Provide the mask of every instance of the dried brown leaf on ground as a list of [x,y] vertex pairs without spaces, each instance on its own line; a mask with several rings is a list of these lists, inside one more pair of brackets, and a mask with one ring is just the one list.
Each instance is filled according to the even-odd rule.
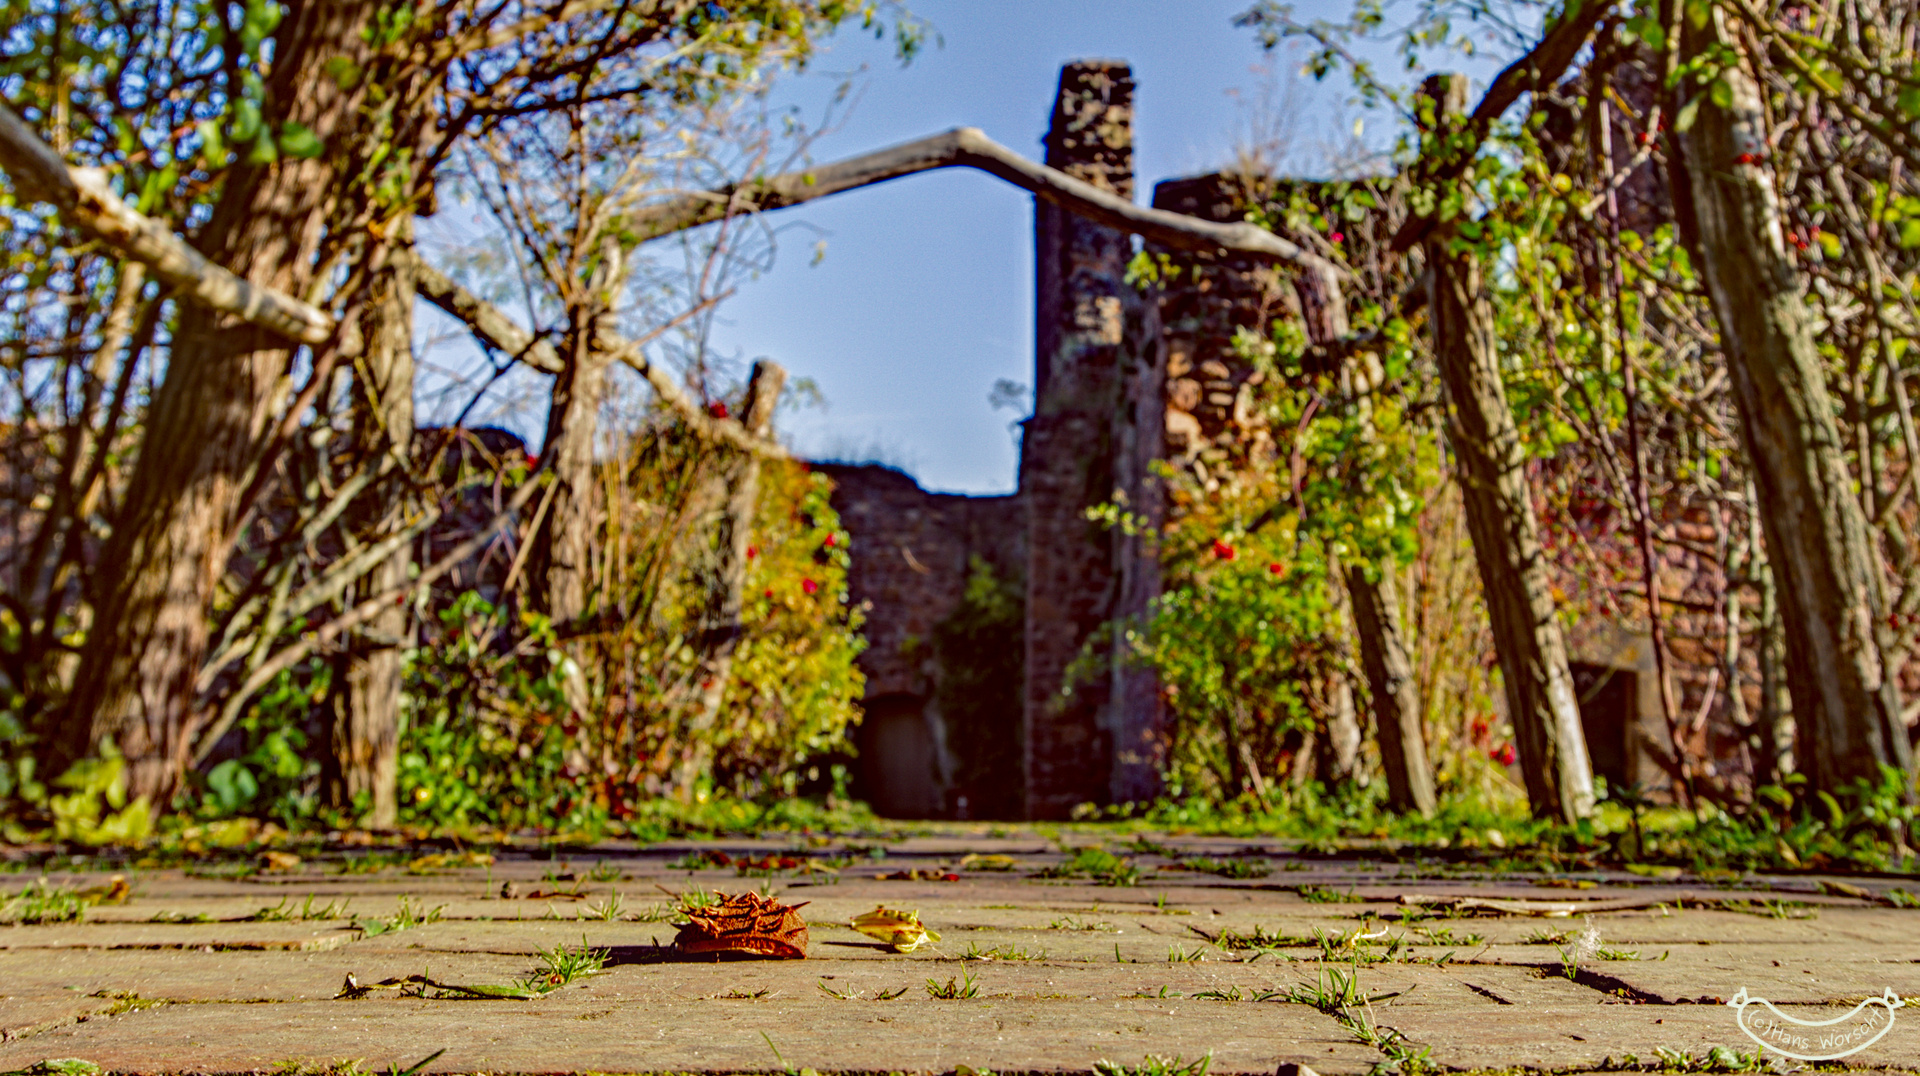
[[681,951],[687,953],[744,953],[779,959],[804,959],[809,938],[805,922],[797,911],[806,904],[787,905],[751,891],[724,897],[716,903],[696,908],[683,903],[680,911],[688,921],[680,929],[674,944]]

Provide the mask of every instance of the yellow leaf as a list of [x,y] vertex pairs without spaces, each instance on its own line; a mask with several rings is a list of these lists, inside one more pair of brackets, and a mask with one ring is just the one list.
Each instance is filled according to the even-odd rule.
[[291,871],[297,869],[302,862],[301,856],[292,853],[274,850],[262,852],[260,859],[263,867],[270,871]]
[[938,942],[941,938],[938,934],[925,928],[920,922],[917,911],[896,911],[887,909],[882,906],[854,918],[850,923],[852,929],[889,945],[897,952],[906,953],[914,951],[928,942]]
[[1015,861],[1011,856],[999,854],[980,854],[976,853],[965,856],[960,864],[960,870],[1009,871],[1015,868]]

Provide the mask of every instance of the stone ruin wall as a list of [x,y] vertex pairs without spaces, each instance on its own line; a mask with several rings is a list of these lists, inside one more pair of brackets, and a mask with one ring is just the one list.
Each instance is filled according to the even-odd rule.
[[[1079,804],[1124,802],[1154,796],[1164,717],[1155,680],[1111,663],[1106,675],[1061,697],[1061,677],[1101,623],[1145,609],[1158,587],[1157,565],[1133,542],[1086,521],[1085,510],[1118,494],[1134,510],[1158,520],[1167,509],[1147,470],[1154,459],[1169,459],[1208,486],[1231,466],[1269,458],[1272,440],[1252,402],[1262,375],[1233,346],[1238,330],[1262,333],[1274,317],[1300,318],[1302,298],[1284,274],[1251,258],[1151,251],[1180,269],[1151,303],[1124,281],[1133,246],[1128,236],[1039,202],[1035,206],[1036,320],[1035,414],[1025,423],[1017,494],[979,498],[926,493],[904,474],[881,467],[821,466],[838,484],[833,500],[854,540],[851,597],[867,604],[868,726],[861,732],[868,797],[890,802],[880,784],[905,782],[913,793],[890,804],[902,816],[967,816],[966,797],[980,795],[955,781],[974,729],[947,719],[936,702],[943,671],[930,643],[937,629],[959,609],[973,556],[1025,586],[1025,631],[1006,641],[1024,675],[1020,713],[1022,816],[1063,819]],[[1667,780],[1645,751],[1648,737],[1664,737],[1650,644],[1627,610],[1619,617],[1586,617],[1569,634],[1591,740],[1613,778],[1660,790]],[[1104,189],[1132,198],[1132,76],[1126,64],[1085,60],[1064,67],[1045,145],[1046,163]],[[1662,569],[1678,598],[1669,644],[1677,703],[1688,719],[1705,712],[1696,741],[1714,756],[1741,751],[1724,698],[1713,700],[1719,634],[1704,598],[1718,583],[1717,568],[1679,546],[1668,546]],[[1212,220],[1239,221],[1256,202],[1278,200],[1297,187],[1218,173],[1156,184],[1152,206]],[[1700,519],[1672,520],[1686,539],[1703,540]],[[1751,644],[1746,649],[1748,700],[1757,712]],[[1353,243],[1378,222],[1343,225]],[[906,738],[909,759],[881,762]],[[892,748],[875,741],[880,729],[892,729]]]
[[[1018,496],[980,497],[927,493],[908,475],[880,465],[817,464],[814,469],[833,479],[832,503],[853,541],[848,581],[851,601],[865,609],[867,647],[858,661],[868,680],[863,703],[867,716],[858,733],[860,791],[883,814],[895,817],[967,817],[994,798],[968,786],[967,738],[974,730],[955,726],[940,709],[940,682],[944,672],[936,643],[942,626],[959,613],[973,565],[980,562],[1002,579],[1022,579],[1025,560],[1024,506]],[[1008,638],[1008,647],[1019,647],[1019,638]]]
[[[1158,589],[1158,570],[1137,541],[1087,519],[1087,509],[1116,499],[1149,518],[1159,518],[1158,494],[1147,468],[1161,453],[1160,380],[1163,365],[1156,312],[1126,280],[1132,237],[1045,203],[1035,204],[1036,295],[1035,412],[1024,426],[1019,485],[1027,516],[1024,762],[1026,813],[1031,818],[1067,818],[1079,804],[1147,800],[1158,793],[1162,709],[1156,682],[1109,654],[1107,670],[1063,693],[1062,683],[1090,637],[1109,619],[1143,613]],[[1132,131],[1134,82],[1127,64],[1085,60],[1064,67],[1045,144],[1045,164],[1130,200],[1134,194]]]

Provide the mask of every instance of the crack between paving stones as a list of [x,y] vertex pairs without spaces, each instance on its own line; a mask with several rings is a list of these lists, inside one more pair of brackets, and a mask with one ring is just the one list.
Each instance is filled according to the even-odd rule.
[[[1585,968],[1577,969],[1572,981],[1602,994],[1610,1003],[1647,1004],[1669,1006],[1675,1004],[1719,1004],[1723,999],[1708,997],[1681,999],[1676,1002],[1646,992],[1614,976]],[[1541,964],[1541,970],[1553,974],[1562,974],[1556,969]]]
[[1500,1005],[1510,1005],[1514,1003],[1490,989],[1462,979],[1458,981],[1464,986],[1475,993],[1487,998]]

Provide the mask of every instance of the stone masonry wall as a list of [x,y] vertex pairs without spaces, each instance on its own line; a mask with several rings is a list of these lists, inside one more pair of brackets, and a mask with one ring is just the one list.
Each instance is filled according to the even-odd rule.
[[935,629],[957,609],[965,589],[971,557],[980,556],[1004,575],[1018,576],[1024,557],[1022,511],[1018,496],[974,497],[924,492],[908,474],[878,465],[815,464],[814,469],[828,475],[836,485],[830,500],[852,538],[849,584],[851,602],[872,604],[865,632],[869,644],[859,662],[868,679],[867,698],[900,694],[928,698],[934,689],[931,644]]
[[[1152,512],[1143,457],[1158,451],[1158,428],[1141,429],[1142,382],[1158,377],[1158,334],[1145,324],[1136,293],[1124,280],[1132,249],[1129,236],[1043,203],[1036,203],[1036,333],[1035,412],[1024,428],[1020,478],[1028,531],[1024,774],[1029,818],[1065,818],[1081,803],[1143,798],[1156,792],[1159,717],[1156,691],[1109,654],[1106,672],[1067,686],[1069,668],[1098,627],[1117,614],[1144,609],[1155,582],[1142,557],[1116,533],[1087,520],[1086,509],[1120,496]],[[1080,61],[1064,67],[1046,142],[1045,163],[1103,189],[1133,197],[1131,69],[1114,61]],[[1148,349],[1126,347],[1130,315],[1137,335],[1151,340]]]
[[[996,767],[1001,789],[977,789],[982,757],[1018,757],[1012,745],[985,742],[1019,729],[1017,691],[1006,691],[1006,704],[983,699],[964,712],[947,713],[942,705],[943,681],[971,671],[943,668],[939,632],[960,611],[975,559],[985,562],[1000,579],[1019,580],[1025,559],[1025,518],[1018,496],[974,497],[927,493],[908,475],[883,466],[814,465],[834,481],[832,502],[851,538],[850,601],[865,609],[867,647],[858,661],[868,680],[863,701],[867,716],[858,737],[863,793],[885,812],[961,817],[1019,817],[1020,799],[1005,766]],[[995,665],[1017,671],[1024,647],[1016,631],[998,643],[1007,651]]]

